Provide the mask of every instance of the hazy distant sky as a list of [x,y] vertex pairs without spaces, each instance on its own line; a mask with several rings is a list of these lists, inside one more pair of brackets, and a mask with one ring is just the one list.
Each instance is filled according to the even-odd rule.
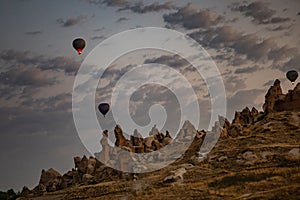
[[[261,108],[266,91],[276,78],[281,79],[284,92],[292,87],[285,77],[285,72],[290,69],[300,70],[300,4],[299,0],[239,1],[230,0],[222,1],[211,0],[177,1],[161,1],[139,0],[126,2],[125,0],[51,0],[2,0],[0,4],[1,43],[0,48],[0,147],[0,190],[11,188],[19,190],[25,185],[32,187],[37,184],[42,169],[54,168],[63,173],[72,168],[74,156],[88,153],[80,141],[74,126],[72,115],[71,93],[76,72],[82,61],[94,47],[102,41],[119,32],[138,27],[167,27],[186,33],[201,44],[210,54],[216,63],[222,75],[227,95],[228,111],[227,117],[231,120],[235,110],[241,110],[245,106]],[[108,73],[107,80],[113,80],[119,77],[120,69],[127,69],[136,64],[156,62],[184,67],[186,63],[173,55],[159,55],[150,51],[145,51],[117,60]],[[72,40],[77,37],[86,38],[87,46],[82,55],[78,56],[71,46]],[[207,106],[207,93],[201,90],[200,98],[203,108]],[[158,90],[146,91],[141,90],[136,96],[153,93]],[[144,109],[135,111],[137,116],[142,117]],[[186,70],[186,75],[193,80],[193,74]],[[192,86],[201,87],[200,82],[194,82]],[[151,99],[144,102],[149,103]]]

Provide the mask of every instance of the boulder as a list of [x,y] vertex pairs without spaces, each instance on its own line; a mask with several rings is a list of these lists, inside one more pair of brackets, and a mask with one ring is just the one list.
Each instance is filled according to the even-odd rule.
[[295,148],[291,149],[288,153],[288,155],[292,157],[299,158],[300,156],[300,149],[298,148]]
[[256,164],[254,163],[258,161],[258,157],[257,156],[254,152],[248,151],[246,151],[246,152],[242,154],[242,158],[245,160],[244,164],[247,165],[251,165]]
[[181,167],[173,171],[170,171],[168,175],[164,178],[163,182],[168,183],[172,183],[177,182],[175,183],[182,182],[183,182],[183,176],[186,172],[186,169],[183,167]]

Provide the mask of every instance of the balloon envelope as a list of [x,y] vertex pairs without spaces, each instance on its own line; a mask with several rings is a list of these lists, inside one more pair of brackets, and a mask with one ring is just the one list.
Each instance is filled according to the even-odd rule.
[[76,38],[78,39],[73,40],[73,43],[72,44],[74,49],[76,49],[76,50],[80,56],[80,53],[81,55],[83,49],[84,49],[86,44],[85,40],[81,38]]
[[109,110],[110,108],[109,104],[107,103],[100,103],[98,107],[98,109],[103,116],[105,116]]
[[298,77],[298,72],[294,70],[291,70],[287,72],[286,75],[286,76],[292,83],[295,82]]

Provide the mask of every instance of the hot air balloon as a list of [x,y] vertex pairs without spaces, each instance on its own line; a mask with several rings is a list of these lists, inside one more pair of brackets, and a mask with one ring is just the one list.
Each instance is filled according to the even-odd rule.
[[294,70],[291,70],[286,73],[286,77],[292,82],[293,85],[294,83],[298,77],[298,72]]
[[109,110],[110,108],[109,104],[107,103],[100,103],[98,107],[98,109],[103,116],[105,117],[105,116]]
[[84,39],[80,38],[78,38],[74,40],[72,44],[74,49],[78,52],[79,56],[80,55],[85,47],[86,43]]

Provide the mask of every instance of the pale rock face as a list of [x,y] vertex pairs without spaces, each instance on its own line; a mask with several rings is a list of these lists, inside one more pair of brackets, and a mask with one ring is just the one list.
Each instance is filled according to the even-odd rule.
[[291,149],[288,153],[288,155],[292,157],[299,158],[300,156],[300,149],[298,148],[295,148]]
[[149,136],[153,136],[154,135],[159,134],[159,130],[155,127],[157,126],[155,124],[154,126],[149,133]]
[[130,141],[132,146],[143,146],[143,139],[141,134],[135,129],[134,132],[133,136],[130,137]]
[[108,142],[108,130],[104,130],[106,131],[103,131],[103,136],[100,141],[100,145],[102,146],[102,151],[99,153],[98,153],[96,157],[101,161],[107,161],[109,160],[110,152],[111,154],[111,149]]
[[183,176],[186,172],[186,168],[185,167],[181,167],[173,171],[170,171],[168,176],[163,179],[165,180],[162,180],[166,183],[183,182]]
[[176,136],[175,140],[179,141],[183,141],[190,140],[194,137],[196,136],[197,132],[197,131],[193,125],[192,125],[190,121],[185,121],[177,136]]

